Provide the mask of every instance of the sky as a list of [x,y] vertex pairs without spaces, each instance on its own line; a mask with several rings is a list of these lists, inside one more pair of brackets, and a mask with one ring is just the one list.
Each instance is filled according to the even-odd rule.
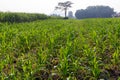
[[[74,14],[76,10],[80,9],[84,9],[89,6],[101,5],[110,6],[112,9],[113,7],[116,12],[120,12],[120,0],[0,0],[0,11],[7,12],[5,11],[14,12],[21,12],[36,13],[42,13],[50,15],[50,14],[55,13],[57,12],[55,11],[54,10],[56,5],[57,7],[58,2],[61,2],[70,1],[74,3],[72,6],[73,7],[69,9],[69,11],[73,11]],[[63,14],[62,12],[61,14]]]

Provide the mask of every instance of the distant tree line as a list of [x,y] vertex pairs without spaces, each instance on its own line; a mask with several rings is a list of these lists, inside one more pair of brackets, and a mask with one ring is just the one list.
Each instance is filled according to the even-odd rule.
[[25,22],[29,22],[39,20],[52,19],[64,19],[62,18],[64,17],[51,15],[49,16],[45,14],[33,13],[19,13],[15,12],[17,13],[9,12],[0,12],[0,22],[7,22],[12,23],[17,22],[15,23]]
[[76,11],[75,15],[77,19],[91,18],[107,18],[112,17],[113,14],[115,14],[114,9],[108,6],[90,6],[85,9],[81,9]]
[[28,22],[38,20],[42,20],[50,18],[48,17],[50,16],[48,16],[44,14],[40,14],[34,13],[35,14],[31,13],[18,13],[4,12],[0,12],[0,22],[8,22],[12,23],[17,22]]

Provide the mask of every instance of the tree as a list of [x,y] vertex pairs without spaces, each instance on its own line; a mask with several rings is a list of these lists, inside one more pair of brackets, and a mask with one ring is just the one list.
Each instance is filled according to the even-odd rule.
[[75,14],[76,18],[80,19],[87,18],[104,18],[113,17],[111,16],[115,13],[113,8],[111,8],[108,6],[88,6],[87,8],[83,10],[84,9],[78,10],[77,10]]
[[77,19],[81,19],[86,18],[86,11],[83,9],[79,10],[77,10],[75,14],[75,16]]
[[67,12],[68,8],[69,8],[73,7],[70,5],[74,4],[70,1],[65,1],[67,2],[60,2],[59,1],[58,6],[55,7],[55,10],[60,9],[63,11],[65,11],[65,17],[67,17]]

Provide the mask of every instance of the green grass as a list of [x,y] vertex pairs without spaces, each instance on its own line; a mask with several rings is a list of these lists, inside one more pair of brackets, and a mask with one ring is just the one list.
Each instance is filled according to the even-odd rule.
[[92,80],[103,79],[114,80],[119,78],[120,80],[120,59],[119,61],[120,55],[120,19],[118,18],[110,18],[106,19],[95,19],[73,20],[47,20],[31,22],[21,23],[0,23],[0,80],[54,80],[67,80],[65,79],[74,80]]

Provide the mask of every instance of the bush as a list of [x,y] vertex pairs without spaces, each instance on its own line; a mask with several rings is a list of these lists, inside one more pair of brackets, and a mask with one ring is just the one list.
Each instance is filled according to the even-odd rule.
[[44,14],[34,14],[30,13],[32,14],[28,13],[16,13],[4,12],[6,13],[0,12],[0,22],[8,22],[12,23],[17,22],[28,22],[38,20],[42,20],[50,18],[46,15]]

